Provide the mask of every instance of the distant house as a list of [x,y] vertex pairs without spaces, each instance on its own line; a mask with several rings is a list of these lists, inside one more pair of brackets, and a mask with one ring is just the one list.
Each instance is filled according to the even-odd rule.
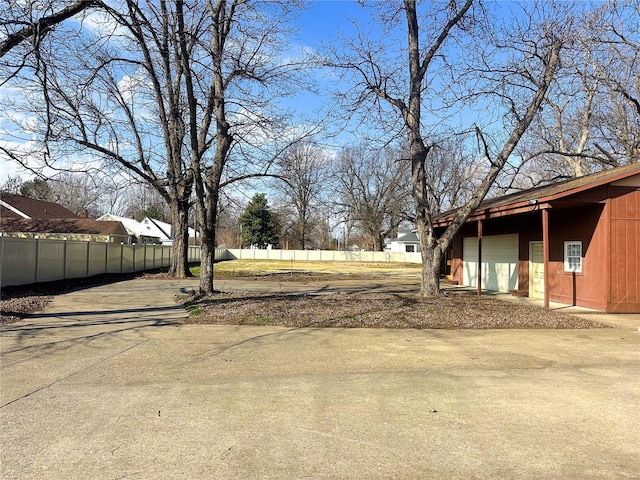
[[420,252],[419,240],[416,231],[405,233],[398,236],[397,238],[390,240],[386,249],[387,251],[392,252],[398,252],[407,253]]
[[0,200],[0,233],[5,236],[26,238],[59,239],[124,243],[128,243],[128,234],[120,222],[99,221],[82,218],[63,206],[52,202],[39,200],[15,194],[2,193]]
[[[109,214],[105,214],[97,220],[103,220],[120,221],[124,226],[131,236],[135,238],[135,243],[159,244],[170,245],[173,243],[172,228],[170,224],[148,217],[145,217],[141,222],[128,218]],[[197,234],[193,228],[189,227],[189,243],[195,243],[195,239]]]
[[2,193],[0,196],[0,218],[43,219],[79,218],[80,217],[68,209],[58,204],[51,202],[39,200],[15,194]]
[[[550,301],[614,312],[640,313],[640,164],[632,164],[568,181],[483,201],[453,240],[451,278],[459,284],[484,289],[543,298],[547,307]],[[455,211],[441,214],[434,222],[436,227],[444,229],[451,221]]]
[[[148,226],[150,230],[159,236],[161,243],[170,245],[173,241],[172,230],[172,225],[146,216],[141,223],[146,226]],[[194,244],[198,235],[196,230],[190,227],[188,229],[189,244]]]
[[129,234],[131,243],[146,244],[160,244],[161,242],[160,237],[155,230],[151,228],[151,226],[142,224],[142,223],[130,218],[109,214],[105,214],[97,219],[101,221],[116,221],[122,223],[128,234]]
[[49,219],[37,219],[9,218],[1,217],[0,222],[0,231],[5,236],[26,238],[57,239],[76,240],[100,242],[128,243],[129,236],[123,225],[119,222],[113,221],[101,221],[79,218]]

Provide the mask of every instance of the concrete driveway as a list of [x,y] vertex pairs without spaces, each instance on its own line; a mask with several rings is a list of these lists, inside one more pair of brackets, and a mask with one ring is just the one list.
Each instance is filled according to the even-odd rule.
[[186,313],[174,303],[174,295],[195,283],[138,279],[60,295],[43,314],[2,328],[0,374],[0,476],[4,479],[425,479],[437,478],[518,479],[619,479],[640,477],[640,335],[633,329],[450,331],[431,330],[305,329],[179,325]]

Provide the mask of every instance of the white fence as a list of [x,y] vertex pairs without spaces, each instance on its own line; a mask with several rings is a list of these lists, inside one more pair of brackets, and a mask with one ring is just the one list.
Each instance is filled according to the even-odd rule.
[[249,259],[264,260],[327,261],[383,262],[422,263],[421,253],[417,252],[384,252],[362,251],[341,251],[319,250],[290,250],[268,249],[228,249],[225,259]]
[[[1,287],[84,277],[107,273],[129,273],[170,266],[171,258],[171,247],[158,245],[126,245],[114,243],[48,239],[16,238],[0,236],[0,281]],[[383,262],[421,263],[421,253],[305,250],[216,249],[215,260],[251,259],[264,260]],[[200,262],[200,246],[189,246],[188,262]]]
[[[153,245],[126,245],[113,243],[47,239],[17,238],[0,236],[0,274],[1,286],[19,285],[83,277],[107,273],[128,273],[170,266],[171,258],[171,246]],[[189,262],[200,262],[200,247],[189,247]],[[220,251],[221,259],[224,253]]]

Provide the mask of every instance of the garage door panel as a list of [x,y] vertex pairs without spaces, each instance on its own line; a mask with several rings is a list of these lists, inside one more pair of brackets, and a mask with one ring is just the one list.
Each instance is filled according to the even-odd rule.
[[[482,288],[493,291],[508,292],[518,288],[518,235],[499,235],[483,237],[482,242]],[[477,238],[463,238],[463,281],[466,286],[477,287]]]

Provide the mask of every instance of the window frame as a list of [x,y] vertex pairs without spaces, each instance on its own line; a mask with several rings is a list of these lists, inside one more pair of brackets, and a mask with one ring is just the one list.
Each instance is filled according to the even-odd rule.
[[[582,240],[573,240],[569,241],[564,241],[564,273],[582,273],[583,265],[583,259]],[[570,254],[570,248],[578,246],[580,255]],[[576,258],[578,260],[577,265],[574,263]]]

